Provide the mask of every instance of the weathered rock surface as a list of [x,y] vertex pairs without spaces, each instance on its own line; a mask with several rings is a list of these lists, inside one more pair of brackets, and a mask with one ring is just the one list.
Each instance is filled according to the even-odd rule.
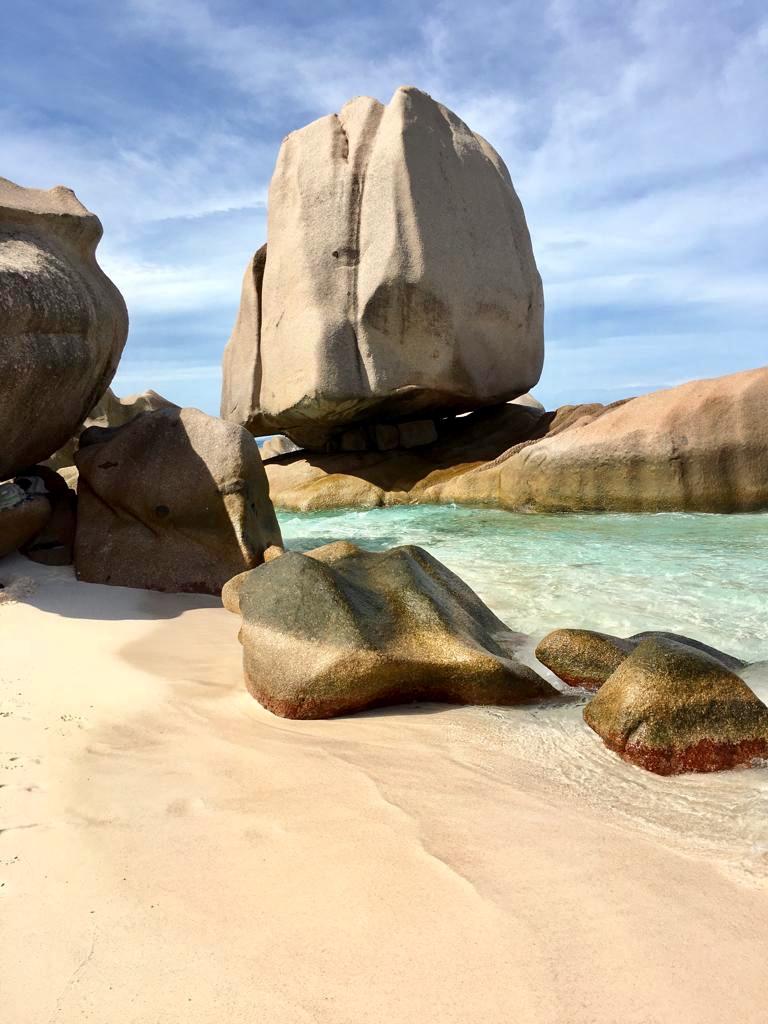
[[768,709],[741,679],[708,654],[659,636],[645,639],[608,679],[584,710],[584,721],[622,758],[647,770],[663,775],[685,772],[710,772],[745,764],[768,755]]
[[536,658],[567,684],[596,692],[627,657],[647,638],[671,639],[683,645],[706,653],[728,669],[734,671],[745,667],[746,662],[717,650],[696,640],[669,632],[649,631],[636,634],[626,639],[585,629],[559,629],[549,633],[539,643],[535,652]]
[[36,563],[57,566],[72,564],[76,523],[77,495],[57,472],[45,466],[35,466],[16,475],[15,482],[29,495],[43,494],[51,504],[51,515],[43,527],[36,535],[21,546],[22,553]]
[[74,457],[80,435],[91,426],[110,428],[123,426],[142,412],[152,411],[175,405],[151,389],[140,393],[120,398],[109,387],[90,412],[74,435],[65,445],[46,460],[45,465],[57,470],[63,469],[74,465]]
[[523,405],[540,412],[545,412],[546,408],[534,395],[527,393],[512,400],[512,404],[516,404]]
[[547,682],[515,658],[519,637],[506,627],[462,581],[422,549],[410,545],[379,553],[366,552],[345,541],[305,554],[289,551],[226,586],[226,606],[241,611],[245,680],[251,694],[273,713],[292,718],[326,718],[380,705],[419,701],[511,705],[557,695]]
[[122,296],[96,263],[95,251],[103,230],[97,217],[87,211],[71,190],[60,186],[47,191],[24,189],[0,177],[0,376],[4,396],[0,408],[0,479],[10,477],[18,469],[44,460],[70,439],[112,379],[127,336],[128,318]]
[[615,511],[638,512],[681,511],[744,512],[768,508],[768,367],[692,383],[607,406],[597,405],[567,406],[543,414],[513,403],[442,423],[437,443],[408,453],[398,451],[326,454],[302,452],[272,460],[267,468],[273,500],[278,507],[302,510],[418,503],[450,503],[493,506],[518,511]]
[[284,432],[304,447],[322,448],[330,435],[348,424],[464,411],[503,402],[527,391],[539,379],[543,358],[543,297],[524,214],[504,163],[490,145],[450,111],[416,88],[398,88],[387,107],[369,97],[357,97],[340,110],[288,135],[282,145],[269,191],[268,248],[259,250],[245,273],[240,312],[225,354],[221,416],[243,424],[255,434]]
[[274,435],[266,440],[261,447],[261,453],[262,459],[272,458],[276,456],[290,453],[299,450],[297,445],[288,438],[282,435]]
[[51,515],[51,505],[45,496],[41,495],[28,496],[23,489],[10,482],[0,484],[0,557],[12,553],[34,537],[46,525]]
[[139,415],[123,427],[112,429],[90,428],[81,437],[76,459],[80,475],[75,561],[78,577],[85,581],[159,590],[219,593],[224,583],[236,574],[262,563],[265,549],[282,541],[257,446],[247,431],[194,410],[170,407]]

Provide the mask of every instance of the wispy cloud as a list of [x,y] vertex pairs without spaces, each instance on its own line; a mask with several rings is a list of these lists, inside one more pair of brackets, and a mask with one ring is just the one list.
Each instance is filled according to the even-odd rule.
[[[437,2],[419,6],[397,0],[384,6],[247,4],[242,0],[132,0],[117,6],[74,0],[65,13],[49,1],[31,6],[11,0],[1,43],[0,173],[28,185],[70,184],[106,224],[100,259],[126,295],[134,324],[118,381],[152,387],[149,374],[210,410],[218,404],[216,368],[237,307],[242,270],[250,253],[264,240],[266,187],[282,135],[363,92],[387,100],[398,84],[415,83],[446,103],[501,151],[523,200],[545,286],[548,352],[540,393],[549,402],[603,396],[758,364],[768,359],[768,144],[764,125],[768,86],[768,16],[759,0],[724,5],[716,0],[631,0],[616,6],[596,0]],[[87,23],[89,47],[79,45]]]

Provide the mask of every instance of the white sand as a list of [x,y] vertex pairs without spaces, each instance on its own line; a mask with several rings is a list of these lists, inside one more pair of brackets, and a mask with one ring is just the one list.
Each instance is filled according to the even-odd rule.
[[0,883],[0,1018],[10,1024],[90,1021],[99,1024],[303,1024],[399,1024],[443,1022],[498,1024],[685,1024],[689,1022],[764,1024],[768,1017],[768,895],[762,881],[741,882],[715,861],[682,852],[544,781],[504,744],[495,744],[486,718],[473,710],[400,710],[329,722],[295,723],[273,718],[241,688],[237,619],[210,600],[76,584],[67,569],[46,570],[18,558],[0,563],[0,580],[23,575],[36,577],[38,589],[0,607]]

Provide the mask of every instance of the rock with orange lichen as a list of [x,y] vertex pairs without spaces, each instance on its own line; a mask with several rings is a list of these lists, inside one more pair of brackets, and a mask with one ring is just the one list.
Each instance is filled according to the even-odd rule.
[[584,709],[584,719],[609,747],[627,761],[657,774],[666,775],[688,772],[710,772],[730,768],[768,756],[768,709],[741,679],[708,654],[661,636],[652,636],[643,640],[632,654],[623,661]]
[[304,554],[288,552],[227,584],[224,597],[231,610],[240,609],[246,685],[254,697],[272,712],[288,718],[328,718],[376,706],[425,701],[487,705],[512,705],[556,696],[553,687],[515,657],[521,638],[502,623],[466,584],[420,547],[405,546],[374,554],[344,541]]
[[642,632],[626,639],[590,630],[569,628],[552,631],[541,640],[535,651],[536,658],[568,685],[596,692],[628,656],[648,637],[660,637],[674,640],[689,647],[704,651],[730,670],[737,670],[747,665],[743,661],[693,639],[672,633],[660,632]]

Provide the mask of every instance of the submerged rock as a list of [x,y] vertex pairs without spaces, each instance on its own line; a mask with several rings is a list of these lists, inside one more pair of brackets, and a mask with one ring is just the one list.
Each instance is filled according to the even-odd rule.
[[518,511],[614,511],[637,512],[680,511],[741,512],[768,509],[768,367],[711,380],[699,381],[607,406],[596,404],[564,407],[545,413],[512,403],[441,423],[438,442],[409,452],[395,451],[317,454],[299,452],[272,460],[267,468],[272,496],[277,507],[301,511],[418,503],[484,505]]
[[91,582],[169,591],[219,593],[224,583],[236,574],[262,563],[265,549],[282,541],[257,446],[247,431],[194,410],[170,407],[140,415],[124,426],[114,429],[91,428],[82,435],[76,461],[80,473],[75,562],[78,578]]
[[112,379],[127,336],[128,318],[122,296],[96,263],[95,251],[103,230],[98,218],[84,207],[71,190],[60,186],[47,191],[25,189],[0,177],[0,375],[4,396],[0,408],[0,479],[8,477],[23,467],[42,461],[69,440]]
[[643,632],[627,638],[619,638],[611,635],[584,629],[559,629],[549,633],[539,643],[535,652],[536,658],[567,684],[596,692],[627,657],[647,638],[661,638],[670,639],[693,649],[703,651],[730,670],[736,670],[744,667],[746,662],[717,650],[696,640],[672,633],[656,631]]
[[623,759],[654,773],[665,775],[686,772],[709,772],[729,768],[768,756],[768,709],[741,679],[708,654],[657,635],[643,640],[632,654],[625,659],[584,709],[584,721]]
[[245,271],[240,311],[224,357],[222,417],[241,423],[256,435],[278,430],[308,448],[323,447],[331,435],[354,423],[429,417],[504,402],[529,390],[539,379],[543,358],[543,296],[524,213],[505,165],[493,148],[449,110],[415,87],[398,88],[388,106],[366,96],[353,99],[337,114],[322,118],[284,138],[269,191],[268,247],[260,249]]
[[0,483],[0,557],[14,552],[38,534],[51,517],[51,504],[44,495],[27,495],[22,488],[13,483]]
[[250,693],[272,712],[290,718],[327,718],[377,706],[423,701],[506,706],[556,696],[552,687],[515,657],[519,637],[506,627],[461,580],[420,547],[406,546],[379,553],[364,551],[345,541],[305,554],[289,552],[228,584],[224,591],[227,607],[240,610],[245,679]]

